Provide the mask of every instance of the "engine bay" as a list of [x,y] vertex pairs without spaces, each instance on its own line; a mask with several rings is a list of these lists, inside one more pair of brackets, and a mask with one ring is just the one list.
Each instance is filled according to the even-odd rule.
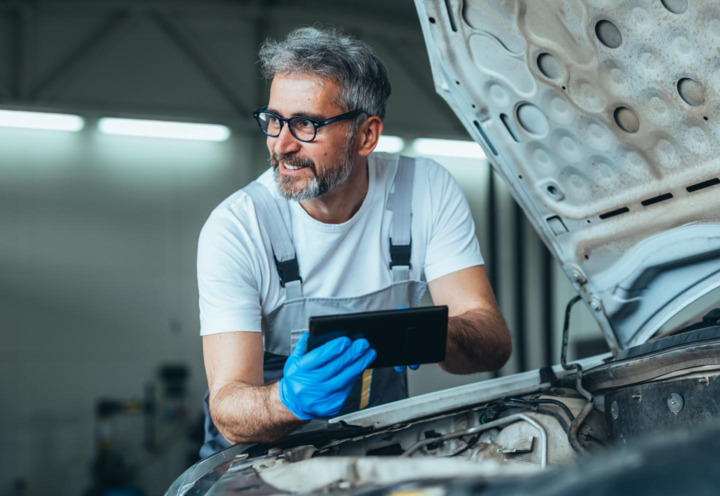
[[[711,325],[652,341],[643,346],[628,350],[625,358],[593,357],[580,363],[524,373],[409,399],[351,414],[326,422],[314,422],[277,444],[236,445],[205,460],[188,470],[167,493],[181,495],[205,494],[350,493],[377,490],[384,494],[399,485],[435,483],[436,494],[445,494],[450,480],[509,480],[517,482],[553,469],[562,469],[655,436],[710,426],[720,415],[720,325]],[[410,415],[398,422],[397,413],[413,411],[406,403],[420,400],[438,413],[427,416]],[[471,403],[453,408],[453,392]],[[536,386],[530,386],[530,375],[536,378]]]

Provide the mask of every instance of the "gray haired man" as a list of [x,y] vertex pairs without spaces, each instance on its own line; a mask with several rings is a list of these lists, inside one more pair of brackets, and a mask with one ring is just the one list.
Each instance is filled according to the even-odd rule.
[[237,442],[273,442],[312,419],[329,417],[407,397],[406,373],[384,368],[369,369],[376,355],[365,339],[338,338],[308,353],[306,328],[309,316],[417,306],[427,287],[435,304],[449,306],[447,353],[442,369],[459,374],[498,369],[510,356],[510,337],[487,279],[467,202],[447,171],[430,160],[373,153],[382,132],[386,103],[392,89],[383,65],[367,44],[330,29],[303,28],[292,31],[284,41],[266,41],[259,54],[267,78],[272,80],[269,103],[253,114],[266,138],[272,167],[251,184],[229,197],[212,212],[200,235],[198,254],[201,331],[209,391],[206,400],[206,441],[200,453],[204,457]]

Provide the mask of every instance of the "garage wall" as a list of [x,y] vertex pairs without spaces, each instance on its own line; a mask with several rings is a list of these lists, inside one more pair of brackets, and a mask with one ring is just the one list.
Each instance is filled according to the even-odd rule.
[[[198,329],[195,251],[198,232],[209,212],[223,198],[254,177],[250,140],[241,136],[220,144],[135,139],[97,135],[92,129],[77,134],[5,130],[0,131],[1,160],[0,177],[0,326],[3,338],[0,348],[0,396],[4,408],[0,409],[0,494],[5,494],[13,478],[27,479],[29,494],[77,494],[88,481],[90,460],[94,449],[93,433],[95,401],[101,398],[127,400],[142,397],[146,382],[157,382],[157,369],[162,363],[185,364],[190,368],[189,420],[194,419],[205,384]],[[118,439],[125,437],[128,461],[137,459],[142,438],[142,418],[131,415],[117,420]],[[139,473],[140,479],[166,481],[178,474],[186,463],[182,455]],[[182,430],[171,441],[181,455],[187,450]]]

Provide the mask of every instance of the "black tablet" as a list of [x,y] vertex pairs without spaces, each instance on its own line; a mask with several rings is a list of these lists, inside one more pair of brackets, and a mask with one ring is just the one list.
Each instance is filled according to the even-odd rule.
[[381,367],[442,362],[445,358],[448,317],[448,306],[435,306],[396,310],[379,311],[309,317],[309,334],[308,351],[313,349],[337,337],[346,336],[352,339],[366,338],[377,353],[377,357],[371,366],[375,368]]

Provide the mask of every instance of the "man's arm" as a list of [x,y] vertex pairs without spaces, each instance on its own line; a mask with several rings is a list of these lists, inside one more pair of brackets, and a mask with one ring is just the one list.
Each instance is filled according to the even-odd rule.
[[509,331],[499,310],[490,284],[483,266],[474,266],[437,278],[429,283],[429,290],[435,305],[447,305],[449,309],[448,335],[446,360],[438,365],[449,373],[463,374],[500,369],[509,358],[512,347]]
[[309,333],[302,333],[285,364],[282,378],[278,383],[263,384],[263,346],[261,333],[233,332],[207,336],[203,338],[205,360],[208,379],[210,415],[218,429],[229,442],[273,442],[304,423],[302,419],[325,418],[336,416],[347,398],[356,379],[376,358],[376,351],[370,348],[369,342],[362,338],[353,341],[347,337],[339,337],[307,352]]
[[208,381],[210,414],[214,424],[229,443],[250,442],[271,442],[281,438],[304,423],[289,411],[280,401],[277,382],[264,384],[263,375],[263,349],[262,334],[258,332],[230,332],[203,336],[203,350],[205,366]]

